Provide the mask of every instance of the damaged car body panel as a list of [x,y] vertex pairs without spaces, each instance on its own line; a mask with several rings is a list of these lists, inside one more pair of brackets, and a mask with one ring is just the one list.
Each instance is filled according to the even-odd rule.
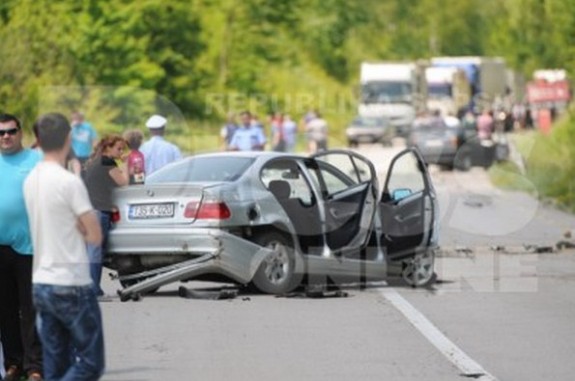
[[114,195],[118,210],[110,237],[104,265],[117,271],[120,282],[125,288],[118,293],[125,298],[147,292],[172,282],[196,279],[221,280],[244,284],[252,283],[263,292],[277,294],[288,292],[305,278],[309,281],[328,279],[338,281],[381,280],[391,275],[400,275],[409,283],[420,285],[430,281],[433,273],[433,259],[437,241],[437,200],[426,168],[416,149],[406,149],[392,160],[382,192],[373,164],[361,155],[347,150],[331,150],[308,157],[272,152],[229,152],[193,156],[167,166],[147,178],[146,184],[118,189]]

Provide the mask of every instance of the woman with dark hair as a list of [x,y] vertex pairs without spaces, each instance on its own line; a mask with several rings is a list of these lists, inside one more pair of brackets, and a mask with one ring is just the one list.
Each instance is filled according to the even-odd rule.
[[96,293],[99,297],[105,295],[100,286],[103,253],[106,248],[108,234],[110,227],[112,214],[116,209],[112,199],[112,193],[115,188],[128,185],[129,181],[128,173],[123,162],[120,167],[118,163],[124,159],[124,151],[126,147],[126,142],[124,138],[118,135],[106,135],[98,143],[93,153],[87,163],[84,177],[90,200],[93,206],[97,211],[99,216],[103,238],[101,245],[88,245],[88,252],[90,260],[90,272],[93,280]]

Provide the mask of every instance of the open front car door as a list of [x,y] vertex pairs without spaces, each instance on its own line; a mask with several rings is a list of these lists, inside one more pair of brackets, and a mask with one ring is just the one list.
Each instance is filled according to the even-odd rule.
[[393,275],[401,275],[406,282],[413,286],[421,286],[432,282],[435,277],[433,268],[435,252],[437,246],[438,222],[437,199],[427,168],[422,158],[416,149],[410,148],[399,153],[391,162],[381,197],[380,208],[383,229],[382,244],[386,247],[388,266],[388,274]]

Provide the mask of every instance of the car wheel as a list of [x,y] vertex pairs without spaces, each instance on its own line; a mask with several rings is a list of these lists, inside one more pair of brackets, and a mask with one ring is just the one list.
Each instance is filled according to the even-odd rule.
[[433,250],[427,250],[423,253],[419,253],[415,257],[404,262],[402,273],[402,278],[404,282],[413,287],[422,287],[434,283],[436,279],[436,275],[434,271],[434,264],[435,254]]
[[350,148],[354,148],[358,147],[358,142],[351,140],[349,140],[348,143],[348,147]]
[[456,168],[459,170],[464,171],[468,171],[471,169],[472,165],[471,155],[469,154],[462,154],[457,156],[456,161]]
[[254,241],[261,246],[274,251],[264,259],[253,278],[253,284],[262,292],[270,294],[283,294],[292,290],[296,285],[294,279],[295,260],[294,256],[293,249],[289,244],[289,240],[282,234],[275,232],[268,232],[258,235]]

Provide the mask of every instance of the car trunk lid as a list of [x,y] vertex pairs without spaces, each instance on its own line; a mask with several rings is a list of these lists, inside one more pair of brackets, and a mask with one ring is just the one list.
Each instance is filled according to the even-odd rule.
[[198,219],[207,220],[217,220],[229,218],[229,211],[225,203],[212,195],[206,195],[205,191],[210,185],[170,184],[154,184],[152,185],[132,186],[116,190],[114,197],[118,210],[113,219],[115,226],[144,226],[189,225]]

